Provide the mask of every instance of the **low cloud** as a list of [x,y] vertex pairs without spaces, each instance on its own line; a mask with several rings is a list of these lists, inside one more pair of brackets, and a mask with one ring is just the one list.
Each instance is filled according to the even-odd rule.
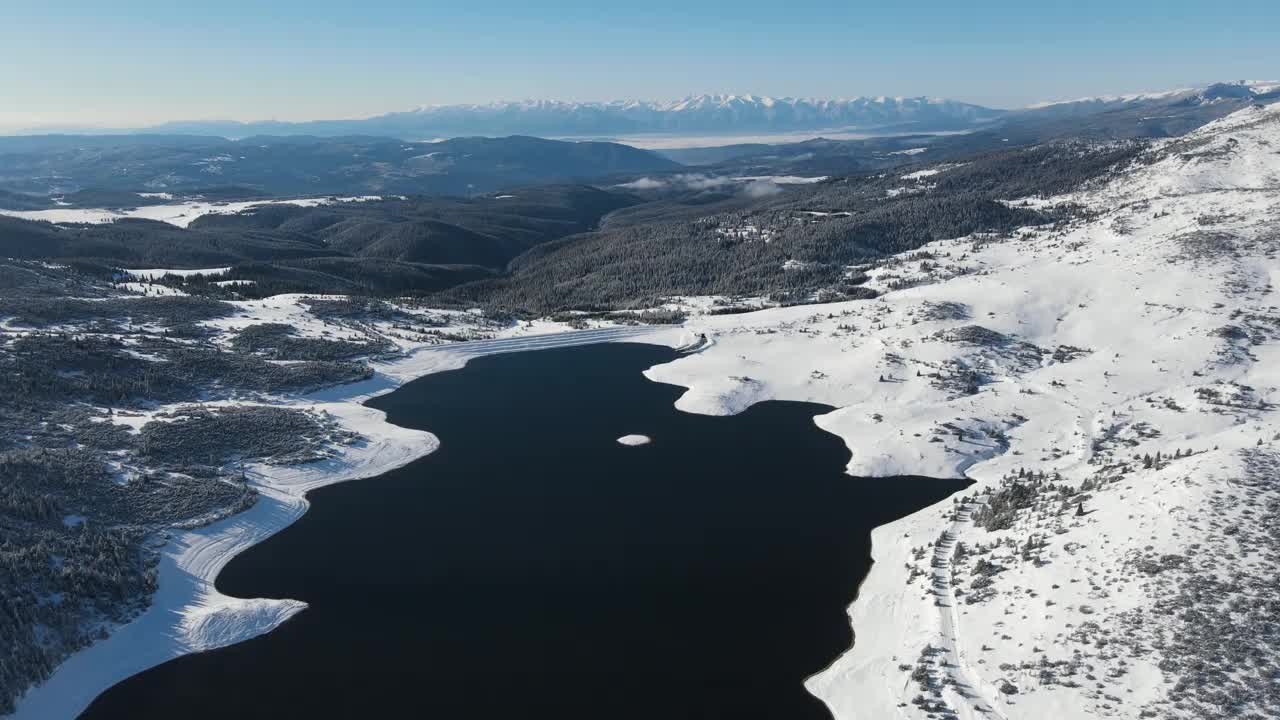
[[616,187],[637,190],[652,190],[665,187],[668,183],[648,177],[644,177],[634,181],[617,185]]
[[686,173],[660,178],[644,177],[634,181],[617,185],[621,188],[639,190],[654,190],[668,188],[699,190],[713,189],[736,184],[743,181],[735,178],[710,176],[696,173]]
[[743,192],[750,197],[757,198],[773,195],[781,192],[782,188],[775,182],[768,180],[755,180],[747,184]]
[[656,178],[646,176],[634,181],[617,185],[620,188],[638,190],[655,190],[667,188],[695,190],[706,190],[738,185],[745,186],[744,191],[755,198],[780,192],[782,185],[812,184],[826,180],[826,176],[807,177],[797,176],[747,176],[737,177],[713,176],[695,173],[684,173]]

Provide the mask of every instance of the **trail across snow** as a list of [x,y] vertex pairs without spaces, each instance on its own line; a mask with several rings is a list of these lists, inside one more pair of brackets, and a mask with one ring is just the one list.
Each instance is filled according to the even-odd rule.
[[980,718],[1007,720],[991,692],[983,686],[981,679],[968,665],[968,655],[960,645],[958,628],[960,623],[958,604],[952,581],[952,558],[958,539],[971,523],[970,507],[966,504],[956,508],[954,519],[935,546],[932,561],[932,585],[940,622],[939,645],[942,651],[938,681],[952,691],[948,695],[956,700],[953,705],[965,720]]

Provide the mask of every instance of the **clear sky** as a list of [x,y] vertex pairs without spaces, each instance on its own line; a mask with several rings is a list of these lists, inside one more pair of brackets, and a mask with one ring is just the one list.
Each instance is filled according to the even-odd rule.
[[476,0],[441,2],[357,0],[162,0],[0,0],[0,130],[51,125],[135,126],[180,119],[305,119],[358,117],[430,104],[533,98],[596,100],[624,98],[669,99],[706,92],[832,97],[867,95],[934,95],[1003,107],[1098,94],[1165,89],[1218,80],[1274,79],[1280,75],[1280,0],[1113,0],[964,2],[960,0],[769,0]]

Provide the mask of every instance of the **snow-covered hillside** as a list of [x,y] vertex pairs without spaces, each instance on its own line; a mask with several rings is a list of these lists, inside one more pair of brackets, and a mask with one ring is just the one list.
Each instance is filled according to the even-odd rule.
[[817,422],[847,442],[852,476],[915,474],[972,477],[978,485],[957,498],[875,531],[875,565],[851,611],[855,647],[807,684],[841,718],[1280,717],[1280,579],[1280,415],[1280,305],[1274,293],[1280,260],[1280,106],[1242,110],[1180,139],[1164,141],[1105,185],[1048,202],[1081,204],[1089,216],[1059,228],[1026,228],[1011,237],[970,237],[933,244],[871,270],[873,286],[892,290],[877,300],[699,318],[689,328],[711,338],[704,351],[649,370],[651,379],[689,387],[677,405],[692,412],[726,415],[766,399],[812,400],[840,407]]
[[1165,106],[1175,103],[1185,108],[1200,105],[1211,105],[1227,101],[1272,96],[1280,87],[1280,82],[1272,81],[1247,80],[1233,82],[1215,83],[1199,86],[1156,91],[1085,97],[1068,100],[1035,103],[1026,108],[1027,111],[1066,115],[1078,115],[1131,108]]

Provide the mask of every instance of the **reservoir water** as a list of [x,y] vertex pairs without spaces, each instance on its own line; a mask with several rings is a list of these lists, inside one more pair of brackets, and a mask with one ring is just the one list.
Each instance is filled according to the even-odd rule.
[[[769,401],[731,418],[683,414],[672,406],[684,389],[647,381],[642,370],[678,357],[670,348],[633,344],[609,344],[478,358],[462,370],[427,376],[372,402],[399,425],[430,430],[442,440],[438,452],[380,477],[323,488],[309,495],[313,507],[296,524],[234,559],[217,579],[218,589],[234,596],[301,599],[310,607],[272,633],[225,649],[176,659],[112,687],[81,716],[89,719],[372,718],[651,720],[710,719],[825,720],[830,713],[803,688],[803,680],[835,659],[852,641],[845,610],[870,566],[870,530],[947,497],[967,483],[913,477],[861,479],[842,473],[849,455],[840,439],[817,428],[812,419],[828,407]],[[624,446],[615,440],[630,433],[650,436],[648,445]]]

